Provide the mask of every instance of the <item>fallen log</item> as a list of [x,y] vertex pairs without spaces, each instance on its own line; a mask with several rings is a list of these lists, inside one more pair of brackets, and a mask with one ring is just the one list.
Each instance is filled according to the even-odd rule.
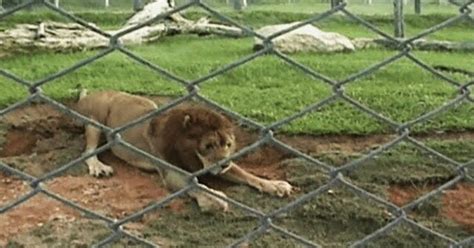
[[[18,24],[13,28],[0,32],[0,46],[1,52],[5,53],[26,52],[34,50],[67,51],[77,51],[88,50],[106,47],[109,45],[109,39],[77,23],[62,23],[46,21],[38,24]],[[157,41],[163,36],[179,34],[191,34],[206,35],[213,34],[234,37],[241,37],[245,33],[239,28],[216,23],[211,23],[209,19],[203,18],[196,21],[192,21],[185,18],[178,14],[173,14],[167,18],[158,20],[139,29],[126,34],[120,37],[120,42],[125,45],[137,45]],[[143,9],[135,14],[127,21],[123,27],[117,30],[104,31],[113,35],[150,20],[161,14],[165,13],[173,8],[167,0],[156,0],[146,5]],[[96,26],[90,22],[89,25]]]

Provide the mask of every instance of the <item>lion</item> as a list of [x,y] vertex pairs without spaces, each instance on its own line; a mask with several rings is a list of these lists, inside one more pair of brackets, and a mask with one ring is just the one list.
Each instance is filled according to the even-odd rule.
[[[234,153],[236,146],[233,123],[223,115],[208,108],[196,105],[187,105],[169,109],[161,114],[140,123],[120,133],[122,139],[128,143],[150,154],[191,173],[210,166]],[[84,90],[80,95],[76,110],[83,115],[111,128],[117,128],[137,119],[157,109],[157,105],[152,101],[146,98],[117,91],[101,91],[88,94]],[[288,182],[280,180],[270,180],[258,177],[246,171],[231,161],[224,169],[217,173],[219,177],[237,183],[246,184],[260,191],[281,197],[288,196],[292,193],[292,187]],[[149,171],[158,171],[161,175],[167,188],[171,190],[179,190],[187,185],[187,177],[171,169],[158,168],[153,162],[143,156],[131,151],[122,145],[113,145],[111,149],[112,153],[132,166]],[[211,188],[198,182],[200,186],[207,189],[220,197],[196,188],[191,189],[186,193],[195,200],[202,211],[220,210],[228,211],[226,196],[223,192]],[[85,160],[90,175],[97,177],[104,176],[109,176],[113,174],[113,168],[109,165],[103,163],[94,155]],[[85,124],[85,131],[86,146],[84,153],[90,153],[98,147],[101,134],[101,130],[90,124]]]

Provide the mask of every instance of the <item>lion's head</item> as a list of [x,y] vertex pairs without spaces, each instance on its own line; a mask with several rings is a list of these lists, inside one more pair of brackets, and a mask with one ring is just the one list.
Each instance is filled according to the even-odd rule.
[[170,110],[167,119],[163,124],[161,140],[164,140],[164,159],[171,163],[191,172],[207,167],[227,157],[235,151],[235,138],[232,123],[224,116],[216,112],[206,108],[198,106],[188,106]]

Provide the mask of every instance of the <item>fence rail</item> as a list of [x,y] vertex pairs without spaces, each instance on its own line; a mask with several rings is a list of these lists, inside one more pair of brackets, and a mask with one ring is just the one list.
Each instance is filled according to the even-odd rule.
[[[147,1],[143,0],[84,0],[80,1],[72,0],[48,0],[57,7],[76,10],[106,10],[110,9],[124,11],[138,10],[142,9],[144,5]],[[304,4],[314,4],[325,7],[334,7],[342,0],[209,0],[205,2],[215,7],[239,10],[249,7],[275,5],[285,6],[289,7]],[[401,0],[402,5],[407,9],[411,9],[409,13],[422,14],[427,6],[434,7],[438,6],[437,10],[443,10],[446,6],[450,4],[448,0]],[[348,3],[352,6],[367,6],[368,9],[372,6],[386,6],[385,10],[393,9],[394,0],[349,0]],[[0,0],[0,9],[7,9],[17,5],[29,1],[27,0]],[[179,5],[189,2],[189,0],[173,0]],[[468,0],[456,0],[456,4],[463,4]],[[373,14],[381,14],[374,10]]]
[[[464,180],[473,182],[474,178],[467,173],[468,169],[474,169],[474,160],[462,163],[448,157],[426,146],[420,141],[410,135],[410,130],[415,124],[425,122],[459,104],[474,104],[469,87],[474,86],[474,81],[461,82],[445,78],[431,67],[411,53],[413,39],[401,41],[371,25],[347,9],[347,3],[341,2],[331,8],[302,22],[307,23],[324,19],[337,13],[341,13],[398,44],[399,52],[391,57],[342,80],[332,79],[297,62],[291,58],[273,49],[272,40],[281,35],[295,29],[298,25],[270,37],[263,37],[265,48],[230,64],[199,79],[190,82],[163,70],[123,47],[117,42],[118,38],[137,29],[140,25],[133,27],[111,36],[96,28],[91,30],[111,40],[109,47],[99,52],[94,56],[79,62],[72,66],[38,81],[31,82],[0,68],[0,75],[29,90],[30,95],[25,99],[0,110],[0,117],[30,103],[40,101],[51,105],[67,115],[92,125],[106,132],[111,138],[106,144],[38,178],[34,177],[0,162],[0,169],[30,183],[31,190],[17,199],[0,208],[0,214],[4,214],[38,194],[43,194],[83,213],[106,222],[113,233],[95,245],[99,247],[112,243],[123,237],[127,237],[141,244],[152,247],[156,245],[123,229],[123,225],[167,204],[172,200],[193,189],[198,188],[224,200],[233,206],[259,219],[261,225],[229,245],[233,247],[257,238],[269,229],[288,237],[303,245],[311,247],[320,247],[317,240],[310,241],[275,224],[272,220],[339,185],[344,185],[351,191],[367,200],[381,204],[389,210],[395,217],[390,223],[352,244],[352,248],[364,246],[373,240],[388,234],[396,227],[404,224],[444,240],[453,247],[466,247],[474,245],[474,236],[461,240],[455,240],[410,219],[407,212],[431,199],[446,189]],[[99,59],[110,52],[119,52],[182,85],[189,93],[143,117],[116,129],[112,129],[82,115],[49,97],[43,93],[42,87],[56,78],[64,76]],[[82,161],[107,149],[114,145],[121,145],[155,162],[157,166],[163,166],[188,176],[189,184],[182,189],[147,207],[120,220],[115,220],[79,205],[45,188],[43,184],[71,167],[78,166]],[[191,174],[180,169],[133,146],[122,139],[119,133],[192,98],[196,98],[259,130],[260,138],[255,142],[215,165]],[[305,73],[332,86],[333,91],[331,96],[308,106],[297,113],[267,126],[259,124],[225,108],[201,95],[199,89],[200,84],[228,71],[248,63],[258,57],[272,54]],[[217,169],[228,161],[238,158],[255,150],[266,143],[290,152],[324,171],[330,178],[329,182],[314,190],[305,194],[286,205],[269,213],[264,213],[235,200],[222,198],[197,184],[197,177],[213,169]],[[294,120],[319,109],[335,101],[341,100],[358,109],[382,123],[387,124],[397,133],[397,137],[366,155],[337,168],[304,154],[273,136],[273,131]],[[344,86],[373,73],[381,68],[402,58],[406,58],[457,89],[458,95],[440,107],[413,120],[403,123],[397,122],[375,111],[345,94]],[[437,188],[404,206],[399,207],[354,185],[345,178],[345,173],[359,168],[363,162],[392,148],[402,141],[410,143],[445,162],[457,176]],[[72,15],[48,1],[31,0],[23,3],[0,14],[0,19],[39,2],[48,8],[82,25],[86,28],[91,28],[86,21]],[[452,3],[458,6],[459,15],[435,27],[429,29],[415,36],[421,38],[440,29],[453,24],[455,20],[462,18],[474,23],[471,15],[474,0],[462,4]],[[192,6],[200,7],[221,18],[236,23],[200,0],[194,0],[176,7],[174,11],[186,9]],[[249,27],[240,26],[252,35],[257,36]],[[154,17],[158,21],[171,13]]]

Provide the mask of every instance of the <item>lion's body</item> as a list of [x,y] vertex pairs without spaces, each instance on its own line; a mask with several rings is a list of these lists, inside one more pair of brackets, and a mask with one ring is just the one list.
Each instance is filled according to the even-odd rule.
[[[194,172],[217,162],[229,156],[235,150],[235,140],[232,123],[224,116],[207,108],[187,104],[169,110],[127,129],[120,133],[123,140],[132,145],[146,152],[162,159],[189,172]],[[143,97],[115,91],[104,91],[81,96],[77,106],[77,111],[84,115],[112,128],[121,127],[157,109],[157,105],[152,101]],[[229,180],[250,185],[262,191],[282,196],[291,194],[291,185],[283,181],[262,179],[247,172],[231,162],[226,170],[220,175]],[[133,166],[148,170],[158,169],[148,159],[120,145],[114,145],[111,150],[118,157],[124,160]],[[187,193],[197,200],[202,209],[218,208],[227,209],[227,203],[212,195],[198,190],[192,190]],[[175,171],[167,169],[161,171],[166,184],[174,190],[184,187],[186,183],[185,177]],[[96,176],[112,174],[113,169],[99,161],[95,155],[86,160],[90,174]],[[97,148],[101,131],[92,125],[86,125],[86,152],[91,152]],[[221,196],[225,198],[223,192],[207,189]]]
[[[101,92],[96,92],[86,96],[79,101],[77,107],[77,111],[111,128],[116,128],[135,120],[148,113],[156,109],[157,105],[153,102],[145,98],[139,97],[125,93],[112,91],[105,91]],[[161,157],[160,151],[153,150],[145,137],[147,130],[149,126],[150,120],[146,121],[126,130],[121,133],[123,140],[146,152],[156,156]],[[145,160],[143,157],[133,152],[122,146],[114,145],[111,150],[116,156],[133,165],[141,164],[142,169],[152,170],[153,166],[149,163],[138,163],[134,162]]]

